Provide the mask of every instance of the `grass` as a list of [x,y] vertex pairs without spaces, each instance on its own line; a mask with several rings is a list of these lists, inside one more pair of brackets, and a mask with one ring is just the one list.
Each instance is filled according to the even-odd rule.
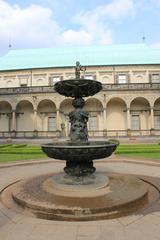
[[8,144],[3,144],[5,145],[0,145],[0,163],[16,161],[25,160],[34,160],[38,159],[47,158],[47,157],[42,151],[40,146],[35,146],[24,144],[14,144],[16,145]]
[[[34,160],[38,159],[47,158],[47,157],[42,151],[40,146],[36,146],[24,144],[3,144],[5,145],[0,145],[0,163],[25,160]],[[160,145],[156,144],[139,144],[135,145],[120,145],[117,147],[116,154],[120,155],[124,155],[128,157],[144,158],[155,159],[160,160]]]
[[136,145],[119,145],[116,151],[116,154],[120,155],[124,155],[129,157],[144,158],[155,159],[160,160],[160,145],[156,144],[140,144]]

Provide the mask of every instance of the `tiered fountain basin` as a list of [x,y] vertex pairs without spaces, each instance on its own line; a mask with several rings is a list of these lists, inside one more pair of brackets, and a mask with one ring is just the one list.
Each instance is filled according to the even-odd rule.
[[108,157],[114,152],[117,146],[117,144],[105,141],[90,141],[85,143],[81,142],[76,143],[68,141],[69,142],[59,142],[52,144],[46,144],[42,146],[42,150],[45,152],[48,157],[61,160],[66,160],[66,166],[64,170],[67,174],[80,176],[78,175],[85,175],[93,173],[96,169],[93,166],[93,160],[97,159],[96,160]]
[[[74,98],[72,104],[74,106],[75,110],[69,113],[69,120],[71,124],[70,133],[70,141],[65,142],[61,142],[50,144],[46,144],[42,146],[42,150],[45,152],[48,157],[52,158],[66,161],[66,166],[64,170],[68,175],[75,176],[86,176],[95,172],[96,169],[93,165],[93,160],[101,159],[108,157],[116,150],[117,144],[106,141],[88,141],[88,133],[87,124],[89,116],[89,113],[83,109],[85,102],[83,98],[84,97],[92,96],[102,90],[102,84],[98,81],[87,79],[77,77],[80,76],[80,72],[78,72],[78,76],[74,79],[70,79],[57,82],[54,87],[57,92],[62,95],[66,97],[70,97]],[[76,67],[76,72],[82,69],[78,61]]]
[[43,151],[45,152],[48,157],[57,159],[62,160],[72,160],[77,161],[82,160],[86,161],[89,157],[90,160],[99,159],[101,159],[107,157],[109,157],[115,150],[117,146],[117,144],[111,142],[103,141],[90,141],[86,143],[75,143],[71,142],[67,141],[69,142],[57,142],[53,144],[52,143],[43,145],[42,146]]

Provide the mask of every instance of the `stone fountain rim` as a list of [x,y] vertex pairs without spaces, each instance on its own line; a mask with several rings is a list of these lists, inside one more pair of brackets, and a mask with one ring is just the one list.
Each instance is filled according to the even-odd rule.
[[[83,88],[83,94],[81,93],[79,97],[86,97],[95,95],[97,93],[102,90],[102,86],[101,82],[97,81],[98,80],[84,78],[80,78],[78,79],[75,78],[71,79],[67,79],[59,81],[56,83],[55,83],[54,87],[55,91],[59,93],[61,95],[65,95],[63,96],[75,98],[76,97],[76,93],[75,95],[73,90],[70,94],[68,91],[68,86],[65,84],[70,83],[72,83],[72,85],[79,88],[79,89]],[[84,90],[84,86],[81,86],[82,83],[87,83],[87,87],[86,85]],[[87,91],[87,88],[89,88],[89,91]],[[96,86],[98,88],[95,88],[95,84]],[[63,89],[62,91],[62,87],[63,85]]]
[[101,82],[93,79],[81,78],[77,79],[75,78],[71,79],[73,78],[69,79],[67,79],[61,80],[57,82],[56,82],[54,86],[59,85],[61,83],[68,83],[66,82],[76,83],[76,85],[80,85],[78,84],[82,82],[82,81],[91,84],[89,83],[94,83],[101,84]]
[[[107,141],[91,141],[84,143],[79,142],[75,143],[71,142],[72,141],[69,141],[65,142],[60,142],[52,143],[44,144],[40,147],[57,148],[64,148],[73,149],[78,147],[79,148],[93,148],[114,147],[118,145],[119,144]],[[96,143],[96,145],[89,145],[86,143]],[[67,143],[70,143],[74,145],[67,145]]]

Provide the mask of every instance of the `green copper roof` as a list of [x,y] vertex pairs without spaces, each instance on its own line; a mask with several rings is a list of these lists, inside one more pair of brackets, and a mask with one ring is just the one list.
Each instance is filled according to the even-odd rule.
[[141,64],[160,64],[160,49],[155,49],[151,48],[144,44],[122,44],[118,45],[106,45],[96,46],[74,47],[34,49],[10,50],[7,54],[0,58],[0,71],[8,70],[27,69],[43,68],[56,67],[62,67],[75,66],[75,62],[79,60],[82,65],[90,66],[99,65],[118,65]]

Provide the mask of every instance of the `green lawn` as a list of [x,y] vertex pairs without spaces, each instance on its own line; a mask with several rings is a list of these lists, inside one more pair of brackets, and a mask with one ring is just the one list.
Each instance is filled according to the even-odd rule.
[[4,145],[0,145],[0,163],[7,162],[23,160],[34,160],[38,159],[47,158],[47,157],[42,151],[40,146],[34,146],[23,144],[16,144],[14,145],[10,144],[6,145],[8,144]]
[[[0,163],[15,161],[28,160],[34,160],[38,159],[47,158],[47,157],[42,151],[40,146],[36,146],[24,144],[7,144],[5,145],[0,145]],[[129,157],[144,158],[155,159],[160,160],[160,145],[156,144],[141,144],[137,145],[120,145],[117,147],[116,154],[120,155],[124,155]]]
[[116,154],[120,155],[124,155],[129,157],[144,158],[155,159],[160,160],[160,145],[156,144],[142,144],[136,145],[132,144],[134,145],[119,145],[116,151]]

